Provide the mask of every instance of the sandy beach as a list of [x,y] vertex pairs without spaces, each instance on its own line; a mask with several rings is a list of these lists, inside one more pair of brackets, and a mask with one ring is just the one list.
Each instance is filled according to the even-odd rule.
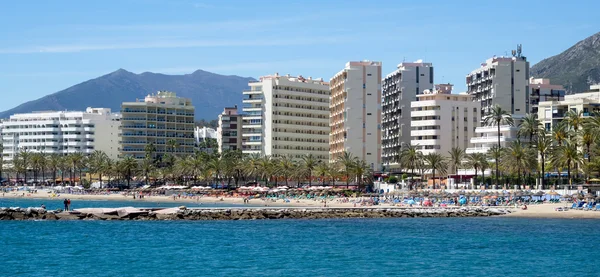
[[[8,198],[48,199],[62,199],[67,198],[73,200],[97,200],[108,201],[112,200],[119,201],[150,202],[159,202],[164,203],[175,202],[204,203],[208,204],[215,203],[240,205],[244,205],[244,199],[241,197],[217,197],[203,196],[198,198],[194,197],[187,197],[175,198],[168,196],[145,196],[141,199],[138,198],[134,199],[131,195],[127,196],[115,193],[111,194],[73,194],[63,193],[54,196],[46,190],[40,190],[36,193],[11,192],[6,193],[1,197]],[[261,199],[250,199],[248,204],[251,206],[266,206],[289,207],[323,207],[321,200],[308,200],[306,199],[286,201],[282,200],[278,200],[274,202],[270,200],[266,201]],[[327,201],[327,207],[352,207],[354,203],[343,203],[335,201]]]
[[[137,202],[159,202],[164,203],[175,202],[204,203],[208,204],[215,203],[240,205],[244,205],[244,200],[240,197],[213,197],[205,196],[198,198],[186,198],[188,197],[175,198],[167,196],[146,196],[142,199],[135,199],[131,196],[126,196],[122,194],[70,194],[64,193],[54,196],[43,189],[35,193],[30,194],[21,192],[12,192],[6,193],[1,197],[8,198],[52,199],[51,198],[61,199],[68,198],[72,200],[132,201]],[[565,211],[556,211],[555,209],[559,207],[570,207],[571,203],[548,204],[529,205],[527,210],[513,209],[511,214],[503,215],[505,217],[538,218],[568,218],[591,219],[600,219],[600,211],[569,210]],[[279,207],[323,207],[322,200],[309,200],[305,199],[297,200],[292,200],[288,202],[281,200],[276,201],[259,199],[251,199],[248,206]],[[345,203],[336,200],[332,201],[327,201],[327,207],[335,208],[348,207],[354,207],[353,200],[359,200],[350,198],[350,201]],[[395,206],[384,204],[375,207],[395,207]]]

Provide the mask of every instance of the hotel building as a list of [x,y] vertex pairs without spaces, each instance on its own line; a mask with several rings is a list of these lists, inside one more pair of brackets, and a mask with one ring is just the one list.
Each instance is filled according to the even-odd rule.
[[382,161],[386,168],[399,168],[398,157],[402,145],[407,145],[411,143],[411,114],[410,112],[411,102],[417,100],[416,96],[422,94],[426,90],[433,90],[434,69],[431,63],[424,63],[420,60],[413,63],[402,63],[397,66],[397,70],[389,74],[383,79],[382,84],[383,97],[382,102]]
[[379,170],[381,166],[381,82],[381,62],[362,61],[360,62],[348,62],[343,69],[330,79],[331,96],[329,124],[331,128],[329,139],[329,162],[335,162],[345,151],[364,161],[375,170]]
[[226,107],[222,113],[218,117],[217,140],[219,153],[229,150],[242,150],[242,116],[238,114],[238,109],[237,105],[234,107]]
[[[145,146],[148,144],[154,144],[156,151],[154,155],[159,157],[169,153],[175,155],[182,155],[194,153],[194,113],[195,111],[190,99],[178,97],[172,92],[160,91],[155,94],[148,95],[143,100],[138,100],[135,102],[123,102],[121,106],[122,118],[120,137],[120,156],[131,156],[139,160],[145,158]],[[168,142],[172,140],[176,142],[174,148],[169,146]]]
[[449,152],[454,146],[464,150],[468,147],[469,143],[475,132],[475,128],[479,126],[480,120],[480,104],[472,101],[472,95],[464,94],[451,94],[452,89],[452,85],[448,84],[442,84],[440,85],[435,85],[436,89],[432,91],[427,90],[422,94],[416,96],[417,101],[411,102],[411,139],[410,144],[416,146],[423,154],[436,153],[449,157]]
[[196,126],[194,132],[195,142],[198,143],[202,142],[209,138],[216,139],[217,139],[217,131],[214,129],[204,126],[205,127],[200,127]]
[[529,87],[529,62],[519,54],[517,56],[509,57],[494,57],[482,63],[480,68],[474,70],[466,76],[467,93],[474,96],[473,101],[481,102],[481,110],[482,116],[486,115],[494,105],[498,105],[503,109],[514,115],[524,115],[530,112]]
[[250,90],[243,91],[242,140],[242,152],[250,155],[254,153],[273,157],[290,156],[294,158],[300,158],[307,154],[313,154],[318,160],[327,161],[329,148],[329,84],[321,79],[306,78],[301,76],[295,77],[288,75],[282,76],[276,73],[275,75],[261,77],[259,81],[249,82]]
[[565,118],[565,114],[570,110],[581,112],[583,117],[591,116],[593,112],[600,111],[600,85],[591,85],[589,91],[587,92],[564,96],[564,100],[558,101],[539,101],[538,118],[548,132],[552,132],[553,126],[557,124]]
[[19,151],[23,151],[64,155],[71,153],[77,153],[90,154],[97,149],[104,152],[111,158],[115,160],[118,156],[118,135],[121,115],[113,113],[108,108],[87,108],[86,111],[58,111],[37,112],[13,115],[2,123],[3,127],[1,133],[4,163],[9,163]]

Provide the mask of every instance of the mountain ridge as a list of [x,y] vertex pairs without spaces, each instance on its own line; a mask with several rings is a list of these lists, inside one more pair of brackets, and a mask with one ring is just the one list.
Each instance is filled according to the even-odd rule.
[[171,75],[159,73],[145,72],[138,74],[120,68],[116,70],[93,79],[88,80],[34,100],[26,102],[0,113],[0,118],[8,118],[11,114],[53,110],[57,111],[68,110],[84,110],[88,107],[94,107],[111,108],[114,112],[119,111],[122,102],[131,102],[144,97],[149,94],[161,90],[173,91],[180,97],[190,98],[196,109],[196,119],[215,119],[225,106],[241,105],[242,99],[241,94],[248,86],[248,82],[256,79],[249,77],[242,77],[234,75],[221,75],[198,69],[190,74],[176,75]]

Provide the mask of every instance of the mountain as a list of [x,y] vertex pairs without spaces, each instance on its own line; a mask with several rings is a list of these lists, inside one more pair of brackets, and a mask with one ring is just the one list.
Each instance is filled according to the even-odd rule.
[[196,119],[214,119],[222,112],[224,107],[237,105],[241,108],[242,96],[242,91],[248,88],[248,82],[255,79],[245,77],[233,76],[226,76],[200,70],[184,75],[169,75],[147,72],[136,74],[123,69],[119,70],[97,78],[89,80],[66,89],[20,105],[14,108],[0,113],[0,118],[7,118],[14,113],[25,113],[34,111],[55,110],[83,110],[87,107],[105,107],[110,108],[114,111],[119,111],[122,102],[130,102],[142,99],[147,95],[162,90],[174,91],[178,96],[190,98],[195,108]]
[[536,77],[550,78],[553,84],[560,84],[564,86],[568,93],[577,93],[589,90],[589,84],[600,83],[600,32],[599,32],[579,42],[565,51],[555,56],[543,60],[533,66],[530,71],[531,76]]

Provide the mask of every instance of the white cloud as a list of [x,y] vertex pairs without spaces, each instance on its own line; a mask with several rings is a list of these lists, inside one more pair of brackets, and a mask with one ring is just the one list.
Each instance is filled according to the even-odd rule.
[[274,46],[312,45],[315,44],[334,44],[348,41],[349,37],[297,37],[295,38],[268,38],[248,40],[198,40],[192,39],[186,40],[182,39],[174,40],[151,40],[143,42],[129,42],[91,43],[89,44],[81,43],[35,46],[22,47],[18,48],[0,48],[0,54],[18,54],[41,53],[68,53],[92,51],[115,50],[142,49],[184,48],[230,47]]

